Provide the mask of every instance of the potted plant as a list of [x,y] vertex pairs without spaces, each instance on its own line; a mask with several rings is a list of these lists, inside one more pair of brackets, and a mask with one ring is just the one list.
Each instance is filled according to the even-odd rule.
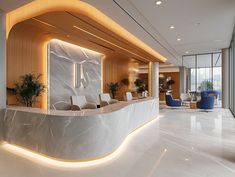
[[117,92],[119,87],[118,83],[114,83],[112,81],[109,85],[108,83],[109,90],[113,99],[115,99],[116,95]]
[[167,81],[168,90],[169,88],[171,91],[172,87],[172,85],[176,82],[174,80],[170,79]]
[[21,76],[21,83],[15,84],[15,93],[17,97],[17,100],[22,104],[28,107],[32,107],[34,102],[35,102],[37,97],[38,97],[45,91],[46,87],[46,86],[39,82],[40,78],[42,75],[40,74],[36,76],[34,74],[30,73],[23,76]]
[[205,81],[201,82],[200,86],[198,88],[200,91],[213,90],[213,83],[212,82],[208,80],[203,80]]
[[140,79],[136,79],[134,83],[137,88],[137,92],[140,93],[141,93],[146,90],[147,90],[147,85],[144,81]]

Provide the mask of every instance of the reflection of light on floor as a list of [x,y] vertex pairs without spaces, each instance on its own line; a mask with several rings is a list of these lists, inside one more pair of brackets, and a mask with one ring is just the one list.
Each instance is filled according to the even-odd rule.
[[109,155],[105,157],[98,159],[90,161],[78,162],[61,161],[44,156],[18,146],[12,145],[5,142],[1,145],[1,148],[16,155],[20,156],[27,159],[37,163],[43,165],[56,168],[62,168],[60,167],[67,168],[87,167],[98,165],[107,162],[116,158],[123,151],[130,140],[132,138],[143,129],[150,125],[152,123],[159,119],[162,116],[158,116],[158,117],[145,124],[131,133],[127,137],[118,149]]
[[152,177],[154,172],[159,165],[161,161],[165,155],[167,151],[167,149],[164,149],[164,150],[161,154],[159,158],[158,158],[156,162],[152,168],[149,174],[148,173],[148,177]]
[[222,134],[222,115],[218,115],[218,116],[219,117],[214,119],[215,125],[215,127],[214,132],[220,134]]
[[202,126],[201,128],[201,123],[199,122],[197,122],[196,117],[197,116],[190,116],[191,122],[191,130],[201,130]]

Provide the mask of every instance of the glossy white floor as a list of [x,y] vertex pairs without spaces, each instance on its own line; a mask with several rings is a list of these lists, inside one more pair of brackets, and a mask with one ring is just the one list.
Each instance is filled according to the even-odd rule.
[[178,110],[180,109],[163,109],[161,112],[162,117],[152,123],[134,135],[123,148],[119,154],[114,158],[107,162],[91,167],[67,169],[65,168],[56,169],[55,167],[41,165],[8,152],[0,147],[0,177],[73,177],[77,176],[82,177],[235,177],[235,120],[228,110],[216,109],[210,113],[201,112],[188,109]]

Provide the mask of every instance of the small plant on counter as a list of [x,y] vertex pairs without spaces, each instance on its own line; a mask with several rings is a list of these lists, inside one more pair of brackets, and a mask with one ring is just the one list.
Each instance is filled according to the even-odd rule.
[[116,95],[117,92],[119,87],[118,83],[114,83],[112,81],[109,85],[108,83],[109,90],[113,99],[115,99]]
[[144,81],[140,79],[136,79],[134,83],[137,88],[137,92],[140,93],[141,93],[146,90],[147,90],[147,85]]
[[32,107],[34,102],[36,102],[36,98],[38,97],[45,91],[46,87],[46,86],[41,83],[40,82],[40,78],[42,75],[40,74],[36,76],[35,75],[30,73],[23,76],[21,76],[21,83],[17,84],[15,84],[15,93],[17,97],[17,100],[22,104],[28,107]]

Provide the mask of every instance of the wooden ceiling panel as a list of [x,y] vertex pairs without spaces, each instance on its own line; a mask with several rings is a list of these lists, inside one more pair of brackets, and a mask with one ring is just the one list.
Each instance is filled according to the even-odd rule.
[[45,24],[49,24],[62,31],[63,31],[71,36],[79,36],[79,37],[87,40],[94,41],[99,44],[102,45],[113,48],[116,51],[127,53],[129,53],[129,55],[137,57],[145,61],[154,61],[157,60],[152,58],[154,57],[147,53],[143,50],[132,45],[130,42],[126,41],[113,33],[104,28],[104,27],[100,30],[101,26],[95,23],[91,24],[92,22],[91,20],[88,22],[81,18],[86,18],[84,17],[79,18],[73,14],[66,12],[53,12],[36,17],[36,19],[41,21],[45,23]]

